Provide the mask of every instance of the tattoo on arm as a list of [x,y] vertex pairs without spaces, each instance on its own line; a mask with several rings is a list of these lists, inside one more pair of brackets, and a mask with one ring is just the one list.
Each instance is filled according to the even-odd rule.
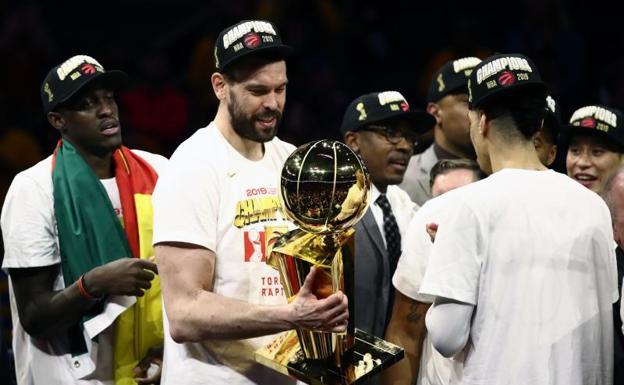
[[418,302],[414,301],[410,304],[409,312],[408,312],[406,317],[407,321],[415,323],[419,322],[422,318],[423,314],[419,311],[419,306]]

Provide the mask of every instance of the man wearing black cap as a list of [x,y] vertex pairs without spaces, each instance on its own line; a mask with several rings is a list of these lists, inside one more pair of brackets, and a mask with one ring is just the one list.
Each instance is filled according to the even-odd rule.
[[569,143],[566,161],[567,174],[582,185],[599,194],[603,192],[606,181],[622,164],[624,151],[624,114],[620,111],[610,107],[598,105],[591,105],[577,109],[572,115],[568,126],[569,138]]
[[277,192],[279,176],[284,161],[295,148],[275,137],[285,104],[287,80],[285,59],[292,49],[283,44],[275,26],[267,21],[243,21],[222,31],[217,39],[215,51],[216,69],[211,78],[214,92],[220,102],[214,121],[198,131],[178,147],[172,157],[167,171],[159,181],[154,197],[155,212],[154,243],[159,264],[168,329],[165,334],[165,362],[162,384],[282,384],[295,382],[289,378],[256,363],[253,352],[275,339],[273,334],[298,327],[303,327],[329,331],[344,331],[348,322],[347,298],[340,292],[319,301],[310,291],[317,270],[312,271],[296,297],[288,305],[277,271],[266,264],[267,227],[287,227],[288,223],[281,213]]
[[[134,377],[145,377],[150,363],[160,363],[162,358],[162,325],[160,288],[155,278],[156,266],[149,258],[154,256],[151,246],[151,194],[157,178],[157,171],[165,166],[166,158],[122,146],[119,115],[113,92],[127,83],[127,76],[122,71],[107,71],[93,58],[79,54],[50,70],[42,84],[41,97],[48,122],[61,133],[61,138],[54,154],[16,176],[6,196],[1,219],[5,253],[3,267],[9,271],[11,283],[11,301],[17,380],[19,384],[109,384],[115,382],[134,383]],[[145,383],[158,382],[157,375],[141,379]]]
[[[410,235],[403,244],[404,250],[397,266],[397,271],[393,277],[393,284],[396,289],[397,297],[385,340],[404,346],[407,359],[403,361],[384,373],[390,378],[405,380],[416,378],[416,385],[426,385],[430,384],[443,385],[452,383],[461,377],[463,366],[461,362],[443,357],[432,347],[426,332],[424,322],[424,315],[429,307],[428,298],[420,298],[418,293],[430,256],[437,223],[442,222],[445,215],[454,215],[446,210],[444,198],[435,198],[451,190],[479,180],[485,176],[475,161],[467,159],[446,159],[438,162],[431,170],[431,183],[432,198],[422,205],[408,226],[406,232]],[[547,96],[546,115],[543,126],[532,138],[540,162],[545,166],[549,166],[555,159],[559,127],[556,104],[552,97]]]
[[538,158],[531,138],[541,126],[545,111],[546,87],[531,59],[514,53],[489,57],[474,69],[469,82],[470,102],[470,133],[481,169],[491,175],[485,179],[444,194],[445,204],[454,215],[445,217],[439,225],[431,256],[419,293],[435,300],[425,319],[431,341],[438,351],[446,357],[465,352],[464,371],[460,384],[610,384],[612,380],[613,344],[612,304],[618,297],[610,216],[604,201],[565,176],[545,168]]
[[468,158],[474,159],[474,150],[470,141],[469,132],[469,123],[467,117],[467,101],[468,97],[466,85],[469,77],[473,69],[481,60],[475,57],[464,57],[447,63],[438,70],[432,78],[427,96],[427,111],[435,117],[436,123],[434,130],[434,143],[424,152],[413,157],[405,174],[405,178],[400,185],[409,195],[411,199],[419,205],[431,198],[431,193],[429,181],[429,173],[434,164],[441,159]]
[[434,124],[434,118],[425,112],[410,110],[406,99],[396,90],[363,95],[354,100],[346,110],[341,128],[345,143],[353,150],[361,156],[370,173],[372,183],[371,205],[362,219],[356,226],[355,246],[356,252],[355,279],[355,327],[377,336],[383,338],[389,319],[394,293],[391,281],[401,250],[401,239],[404,235],[404,231],[417,207],[405,192],[396,186],[402,179],[413,152],[415,140],[418,134],[431,128]]

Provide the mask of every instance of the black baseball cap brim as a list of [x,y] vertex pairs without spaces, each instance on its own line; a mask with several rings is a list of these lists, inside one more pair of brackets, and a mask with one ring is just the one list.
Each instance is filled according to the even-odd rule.
[[428,92],[426,100],[427,102],[436,103],[445,97],[451,95],[464,94],[468,94],[467,80],[466,82],[452,84],[445,89],[444,92],[440,93],[431,90]]
[[99,72],[88,77],[85,77],[81,84],[80,84],[72,91],[48,106],[48,112],[53,111],[61,105],[69,101],[87,87],[97,82],[98,86],[115,91],[125,89],[131,84],[128,76],[125,72],[118,70],[110,70],[103,72]]
[[601,139],[605,142],[609,144],[613,145],[615,150],[620,153],[624,153],[624,140],[621,140],[610,134],[601,130],[589,128],[570,125],[565,126],[568,132],[568,142],[570,142],[573,138],[578,137],[592,137]]
[[224,62],[220,63],[220,65],[217,69],[218,72],[222,73],[232,64],[245,57],[249,57],[259,55],[275,54],[277,56],[285,59],[291,55],[294,49],[290,46],[281,44],[279,45],[275,45],[264,47],[257,48],[251,51],[247,50],[242,51],[240,54],[234,55]]
[[427,131],[434,127],[436,122],[434,117],[425,111],[411,110],[395,116],[381,118],[376,120],[370,120],[350,131],[356,131],[366,126],[367,125],[384,122],[397,122],[404,121],[408,123],[408,127],[414,132],[419,134]]
[[540,80],[534,81],[524,81],[520,83],[513,86],[506,87],[502,87],[496,90],[492,91],[485,96],[481,98],[475,103],[469,103],[469,107],[472,109],[481,107],[496,98],[518,90],[519,89],[533,89],[537,91],[548,91],[548,85]]

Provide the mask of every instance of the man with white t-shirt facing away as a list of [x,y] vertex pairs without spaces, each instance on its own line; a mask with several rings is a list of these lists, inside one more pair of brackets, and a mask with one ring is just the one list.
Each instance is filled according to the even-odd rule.
[[[393,278],[393,283],[398,292],[393,314],[385,339],[403,346],[409,359],[390,369],[389,372],[397,370],[397,377],[406,383],[413,383],[412,379],[417,375],[416,385],[446,385],[461,378],[463,364],[457,360],[449,359],[442,356],[433,348],[427,336],[424,321],[424,316],[431,303],[425,298],[419,298],[418,293],[426,267],[430,257],[438,224],[448,215],[453,215],[445,209],[444,199],[440,195],[457,188],[479,180],[485,177],[478,164],[470,159],[445,159],[437,162],[431,170],[430,182],[433,199],[427,201],[418,211],[410,223],[406,232],[410,236],[405,238],[402,255],[396,273]],[[542,129],[532,137],[540,162],[546,166],[551,164],[556,154],[556,140],[559,131],[557,118],[554,113],[554,100],[547,96],[547,114]],[[399,376],[398,369],[403,370]]]
[[284,162],[295,147],[275,137],[286,100],[287,77],[285,59],[292,49],[284,44],[274,25],[266,21],[254,20],[241,22],[222,31],[217,39],[215,51],[216,72],[212,74],[211,81],[219,106],[213,122],[199,130],[179,146],[172,156],[169,167],[156,187],[154,199],[154,242],[162,281],[165,313],[165,350],[162,384],[241,384],[292,384],[294,380],[256,363],[253,357],[254,352],[274,339],[276,333],[299,327],[336,332],[345,331],[348,321],[348,305],[346,296],[340,292],[319,300],[309,291],[318,271],[312,270],[297,296],[288,303],[281,285],[278,272],[266,264],[269,228],[282,226],[285,230],[289,223],[281,214],[278,193],[279,176]]
[[127,75],[120,71],[106,71],[98,61],[86,55],[77,55],[52,68],[42,83],[41,94],[43,108],[50,125],[60,132],[61,138],[53,154],[15,177],[5,199],[1,221],[5,252],[3,267],[9,271],[13,334],[17,381],[19,385],[112,384],[158,383],[160,370],[153,376],[147,371],[151,363],[158,365],[162,359],[163,331],[160,287],[156,276],[157,268],[153,262],[151,194],[160,170],[167,166],[165,157],[122,147],[121,127],[114,93],[128,82]]
[[432,197],[416,213],[408,225],[401,255],[392,282],[396,290],[396,298],[386,336],[386,340],[405,347],[406,359],[385,371],[385,385],[411,384],[424,385],[444,385],[450,383],[451,378],[458,378],[461,373],[461,365],[441,356],[432,348],[426,333],[424,317],[430,304],[426,299],[419,298],[418,292],[429,258],[433,244],[430,236],[427,232],[427,226],[442,220],[446,212],[441,195],[447,192],[482,179],[484,176],[476,162],[469,159],[444,159],[437,162],[431,170],[430,182]]
[[601,199],[566,176],[547,169],[539,160],[531,138],[541,126],[545,111],[546,87],[531,59],[518,54],[500,54],[487,58],[474,69],[469,82],[471,137],[480,167],[490,177],[444,194],[446,209],[454,213],[439,224],[430,260],[419,290],[419,296],[434,298],[426,317],[426,325],[432,345],[443,355],[449,357],[463,351],[465,355],[463,376],[459,384],[611,384],[613,368],[613,334],[612,303],[618,299],[615,257],[612,246],[613,234],[608,209]]
[[[408,357],[413,357],[412,371],[401,374],[402,379],[411,383],[411,379],[417,374],[416,385],[445,385],[461,379],[463,363],[458,360],[441,356],[433,347],[426,333],[424,322],[424,316],[430,305],[429,299],[417,296],[430,257],[437,228],[451,212],[445,209],[444,198],[439,196],[451,190],[479,180],[485,176],[475,161],[468,159],[449,159],[440,161],[432,168],[430,180],[433,198],[425,203],[418,211],[409,225],[405,242],[403,246],[404,251],[399,261],[399,267],[392,281],[399,293],[386,339],[405,347]],[[547,107],[543,127],[532,138],[540,162],[545,166],[549,166],[555,158],[559,128],[556,104],[552,97],[546,96]],[[407,370],[407,365],[403,364],[403,369]]]

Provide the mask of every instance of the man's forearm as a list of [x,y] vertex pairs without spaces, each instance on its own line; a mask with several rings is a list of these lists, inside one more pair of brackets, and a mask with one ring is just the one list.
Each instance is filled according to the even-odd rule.
[[287,305],[277,306],[270,306],[256,305],[243,301],[222,296],[208,291],[203,290],[187,300],[178,300],[170,307],[165,306],[169,320],[171,337],[178,342],[195,342],[207,339],[240,339],[251,338],[291,329],[295,326],[290,321],[289,309]]
[[170,334],[176,342],[195,342],[207,339],[228,339],[249,338],[278,332],[292,327],[287,321],[287,307],[283,306],[268,307],[253,304],[240,300],[223,296],[213,292],[215,257],[213,251],[191,245],[158,245],[155,249],[161,276],[161,284],[165,309],[169,323]]
[[410,385],[415,382],[419,369],[422,351],[423,342],[426,336],[425,317],[429,304],[419,302],[405,296],[397,291],[391,320],[387,329],[385,339],[404,348],[405,354],[405,358],[382,373],[382,384],[387,385]]
[[56,291],[49,291],[50,284],[56,277],[57,271],[55,267],[46,267],[42,268],[22,269],[11,269],[10,273],[18,306],[20,321],[27,333],[36,338],[47,338],[54,337],[79,322],[82,317],[92,308],[95,302],[87,299],[81,295],[76,283],[62,290]]
[[279,332],[295,328],[302,328],[332,332],[344,332],[348,323],[348,298],[340,291],[319,300],[312,291],[320,271],[313,268],[306,278],[298,293],[289,304],[271,306],[254,304],[239,300],[222,296],[202,289],[198,292],[197,297],[180,295],[173,298],[165,296],[165,306],[168,315],[171,311],[170,328],[172,336],[178,342],[200,341],[207,338],[220,339],[235,339],[250,338]]
[[79,293],[76,295],[77,288],[68,288],[61,291],[42,295],[32,302],[34,314],[32,316],[40,319],[39,326],[39,331],[34,332],[46,338],[56,337],[58,333],[66,330],[80,322],[84,316],[88,313],[95,303],[82,297]]
[[171,337],[178,342],[194,342],[209,339],[237,339],[250,338],[274,333],[298,327],[330,331],[344,331],[348,321],[348,300],[340,291],[320,300],[312,292],[320,270],[313,268],[306,278],[301,288],[290,304],[273,306],[259,305],[213,293],[214,270],[216,259],[215,254],[210,250],[192,245],[177,245],[158,245],[156,249],[165,309],[169,321]]

